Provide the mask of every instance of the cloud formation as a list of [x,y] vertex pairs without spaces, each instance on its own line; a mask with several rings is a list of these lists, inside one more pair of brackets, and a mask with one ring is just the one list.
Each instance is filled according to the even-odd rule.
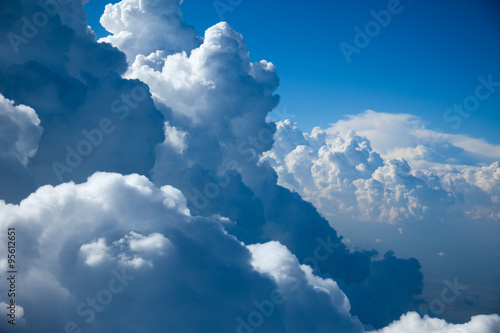
[[470,322],[462,324],[450,324],[441,319],[431,318],[427,316],[421,317],[416,312],[409,312],[401,317],[401,319],[392,323],[387,327],[372,333],[398,333],[402,332],[409,333],[418,333],[422,332],[429,333],[473,333],[477,332],[486,333],[494,333],[499,332],[500,326],[500,316],[495,314],[487,316],[487,315],[472,316]]
[[[397,258],[391,250],[377,260],[377,251],[348,249],[328,222],[302,196],[278,185],[278,175],[267,163],[259,164],[259,156],[273,147],[276,126],[265,119],[280,101],[275,92],[280,82],[273,64],[264,60],[252,62],[243,37],[223,21],[207,30],[203,40],[181,19],[180,1],[126,0],[107,7],[101,23],[114,34],[98,43],[87,25],[82,2],[53,2],[50,11],[33,2],[0,3],[1,33],[23,35],[23,17],[31,18],[43,11],[51,18],[26,40],[2,39],[0,61],[0,93],[9,100],[0,105],[0,115],[8,114],[9,128],[25,124],[31,130],[23,135],[0,137],[14,161],[25,166],[30,186],[17,190],[15,199],[0,200],[0,228],[15,227],[21,238],[20,284],[25,288],[18,300],[19,331],[58,331],[85,328],[93,332],[126,331],[222,332],[226,331],[301,332],[363,332],[363,325],[380,328],[415,308],[416,296],[422,291],[422,275],[418,260]],[[386,165],[381,156],[371,151],[368,141],[353,135],[337,143],[342,147],[336,156],[360,167],[354,171],[344,167],[339,174],[334,167],[324,174],[320,168],[331,160],[328,151],[320,146],[329,134],[317,132],[316,146],[298,149],[296,161],[313,151],[324,151],[323,161],[316,171],[328,180],[345,171],[351,178],[379,171],[378,181],[399,194],[388,193],[388,202],[404,208],[415,200],[417,215],[425,204],[411,196],[425,190],[440,197],[447,194],[420,183],[401,159]],[[281,160],[296,149],[302,133],[291,131],[289,144],[283,140]],[[370,210],[370,196],[377,196],[377,183],[361,184],[367,194],[366,205]],[[302,172],[308,164],[289,160],[291,169]],[[400,178],[409,178],[408,188],[400,189]],[[6,269],[6,256],[0,258],[0,268]],[[472,176],[467,181],[487,186]],[[52,307],[39,307],[41,298]],[[0,237],[0,246],[6,248],[5,239]],[[1,280],[0,289],[4,289],[8,281]],[[15,175],[17,183],[23,175]]]
[[[499,166],[497,161],[488,166],[458,165],[431,163],[429,168],[415,169],[402,157],[390,158],[392,153],[381,154],[372,149],[370,141],[351,130],[344,133],[333,131],[345,125],[340,122],[327,130],[316,128],[310,134],[301,132],[296,124],[288,120],[278,123],[274,146],[272,150],[264,154],[263,161],[269,161],[279,175],[279,184],[298,192],[307,200],[311,202],[323,213],[331,217],[345,216],[350,218],[392,223],[400,223],[404,221],[418,221],[433,218],[444,219],[450,214],[457,216],[461,211],[462,217],[468,217],[498,220],[500,209],[497,198]],[[385,134],[381,134],[378,145],[383,147]],[[377,137],[376,130],[370,136]]]
[[[55,187],[43,186],[18,205],[0,205],[0,228],[14,227],[25,245],[18,248],[20,258],[18,284],[24,288],[17,298],[19,318],[25,320],[15,327],[20,332],[45,331],[62,331],[67,324],[94,332],[131,331],[155,332],[165,327],[177,332],[214,332],[235,331],[257,326],[264,332],[301,332],[308,327],[315,327],[315,331],[335,330],[341,332],[362,332],[362,324],[349,314],[349,301],[334,281],[315,276],[308,266],[301,266],[296,258],[283,246],[276,242],[246,246],[225,231],[219,222],[201,217],[192,217],[186,207],[186,200],[178,190],[170,186],[156,188],[145,176],[96,173],[83,184],[66,183]],[[47,300],[54,307],[39,307],[39,299]],[[3,253],[0,262],[2,269],[8,258]],[[9,281],[2,279],[0,286],[4,291]],[[7,247],[6,239],[1,237],[0,246]],[[7,324],[2,319],[0,328]]]
[[183,20],[180,8],[182,0],[170,1],[155,0],[155,1],[126,0],[113,4],[107,4],[100,21],[101,25],[110,32],[110,36],[100,39],[100,42],[107,42],[123,51],[127,56],[128,61],[132,63],[139,54],[149,55],[160,50],[164,56],[184,51],[188,52],[200,44],[193,27],[188,26]]

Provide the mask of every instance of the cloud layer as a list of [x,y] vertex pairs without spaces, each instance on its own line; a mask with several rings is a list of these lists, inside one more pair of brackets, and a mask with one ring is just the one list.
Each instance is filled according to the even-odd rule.
[[[447,206],[454,202],[453,190],[432,185],[434,174],[413,174],[409,164],[400,159],[387,160],[372,150],[369,141],[351,132],[340,138],[320,129],[306,136],[290,123],[270,124],[265,119],[280,101],[275,92],[280,82],[273,64],[264,60],[252,62],[243,37],[223,21],[207,30],[202,40],[182,19],[180,1],[126,0],[107,6],[101,22],[113,34],[97,43],[94,33],[87,27],[82,2],[53,1],[43,4],[26,1],[0,4],[1,33],[12,37],[2,40],[0,60],[0,116],[12,134],[0,134],[1,181],[8,178],[19,185],[24,178],[27,185],[12,189],[2,182],[0,206],[0,228],[15,227],[20,241],[19,284],[24,288],[18,299],[18,331],[56,331],[84,329],[94,332],[125,332],[169,330],[176,332],[328,332],[362,332],[364,327],[381,328],[417,307],[423,279],[417,259],[400,259],[391,250],[377,258],[377,251],[349,249],[315,207],[296,193],[277,184],[285,177],[294,186],[308,187],[303,196],[313,202],[319,187],[325,188],[319,199],[343,201],[337,192],[348,193],[348,199],[337,213],[382,216],[390,221],[439,212],[435,199]],[[498,188],[482,178],[497,174],[498,164],[483,169],[457,170],[458,177],[443,178],[449,189],[459,183],[493,193]],[[45,12],[48,20],[27,34],[25,18],[39,17]],[[274,150],[265,155],[277,171],[267,163],[259,163],[260,156],[274,145]],[[0,258],[0,267],[4,272],[8,262],[6,256]],[[7,288],[7,279],[0,281],[0,290]],[[6,238],[0,238],[0,246],[6,248]],[[40,298],[49,305],[40,307]],[[0,296],[0,305],[8,301]]]
[[[393,223],[400,223],[406,221],[418,221],[431,218],[446,219],[449,215],[477,219],[498,220],[500,209],[497,198],[500,168],[497,161],[487,166],[462,165],[431,163],[429,168],[415,169],[403,157],[391,158],[394,153],[386,149],[386,154],[382,155],[373,149],[369,140],[352,131],[335,132],[344,125],[341,121],[327,130],[316,128],[310,134],[301,132],[295,124],[288,120],[279,123],[275,137],[275,143],[272,150],[264,154],[263,161],[269,161],[278,174],[280,184],[296,191],[313,204],[324,214],[331,217],[345,216],[356,219]],[[383,146],[385,141],[383,134],[375,140],[379,140],[378,146]],[[374,114],[370,112],[360,117],[365,118]],[[378,132],[374,131],[370,136],[376,137]]]
[[492,333],[499,332],[500,324],[500,316],[496,315],[484,316],[486,315],[480,315],[472,317],[470,322],[463,324],[456,324],[456,325],[447,323],[443,320],[435,318],[430,318],[426,316],[422,318],[416,312],[411,312],[402,316],[400,320],[392,323],[387,327],[377,331],[379,333],[397,333],[401,332],[410,333],[428,332],[429,333],[473,333],[477,332],[488,333]]

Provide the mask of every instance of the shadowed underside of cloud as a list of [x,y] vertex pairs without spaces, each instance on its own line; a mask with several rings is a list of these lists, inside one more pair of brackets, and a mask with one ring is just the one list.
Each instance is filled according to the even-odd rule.
[[[273,65],[265,61],[251,62],[243,38],[226,23],[220,23],[207,30],[202,44],[189,54],[183,53],[165,56],[161,51],[138,57],[127,72],[127,77],[140,79],[149,85],[157,107],[164,112],[167,121],[165,125],[166,141],[158,147],[153,179],[157,185],[172,184],[186,194],[191,208],[198,214],[209,216],[220,214],[234,222],[226,224],[226,229],[246,243],[274,240],[286,246],[303,263],[311,265],[316,272],[337,280],[347,294],[353,307],[353,313],[366,323],[381,327],[414,307],[413,297],[420,293],[422,287],[420,266],[415,259],[402,260],[390,256],[374,262],[375,251],[350,252],[326,220],[319,215],[314,207],[286,189],[277,185],[276,173],[267,165],[258,165],[258,156],[270,148],[273,142],[274,124],[266,124],[266,116],[276,105],[279,97],[274,94],[279,82]],[[364,295],[377,288],[387,296],[373,298],[370,307],[362,304]],[[403,267],[409,271],[408,278],[395,283],[398,270]],[[321,244],[325,244],[326,257],[314,258]],[[373,274],[385,274],[388,283],[369,278]],[[392,265],[382,264],[393,259]]]
[[[93,332],[154,332],[165,329],[177,332],[221,332],[237,330],[242,318],[249,326],[255,322],[247,317],[263,305],[266,316],[259,330],[265,332],[303,332],[308,329],[319,332],[332,329],[339,332],[362,332],[362,324],[349,314],[349,302],[334,281],[313,275],[310,268],[300,266],[298,260],[283,246],[276,242],[252,245],[249,249],[235,238],[225,232],[220,222],[201,217],[192,217],[186,207],[186,200],[178,189],[168,186],[157,188],[145,176],[96,173],[84,184],[65,183],[56,187],[48,186],[42,187],[18,205],[0,205],[0,228],[15,227],[19,238],[25,245],[19,248],[20,261],[18,269],[23,272],[17,283],[24,288],[15,302],[24,309],[24,317],[18,317],[18,332],[49,331],[62,331],[68,322],[75,322],[78,327]],[[7,258],[5,253],[0,259],[1,270],[7,269]],[[8,280],[2,279],[0,286],[4,291],[8,286]],[[50,303],[51,307],[40,307],[40,299]],[[1,238],[0,246],[7,247],[6,239]],[[0,327],[6,327],[3,319]],[[7,301],[2,295],[0,301]]]
[[325,131],[331,134],[339,133],[343,135],[352,130],[370,141],[374,149],[387,159],[402,157],[409,161],[414,168],[425,168],[437,164],[468,165],[475,165],[490,164],[500,160],[500,146],[491,144],[483,140],[464,135],[450,134],[441,129],[429,129],[426,123],[419,117],[408,114],[391,114],[369,110],[359,114],[349,116],[344,120],[340,120],[333,124]]
[[[7,99],[0,93],[0,194],[0,198],[9,201],[19,201],[34,187],[27,169],[28,160],[35,155],[43,129],[40,125],[40,120],[33,109],[24,105],[14,106],[14,102]],[[21,189],[18,191],[12,191],[16,188]]]
[[[154,164],[154,145],[163,140],[162,115],[154,106],[147,86],[140,82],[123,79],[121,75],[127,67],[123,53],[107,44],[96,43],[95,36],[86,25],[86,15],[81,2],[72,1],[62,4],[50,1],[45,8],[36,2],[24,0],[11,4],[2,1],[0,15],[2,34],[11,37],[0,40],[2,51],[0,62],[0,93],[17,105],[24,104],[34,109],[45,131],[39,140],[37,154],[33,156],[26,166],[29,170],[28,182],[36,186],[10,189],[12,201],[25,197],[39,186],[46,184],[57,184],[67,180],[83,181],[97,170],[127,173],[138,172],[146,175]],[[46,17],[47,21],[32,22],[32,18]]]

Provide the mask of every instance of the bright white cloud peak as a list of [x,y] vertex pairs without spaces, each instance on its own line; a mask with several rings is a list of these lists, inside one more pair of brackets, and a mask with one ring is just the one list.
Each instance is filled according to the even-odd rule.
[[[366,133],[375,138],[382,149],[385,144],[386,155],[381,155],[373,150],[369,140],[358,135],[353,130],[336,132],[344,127],[343,120],[325,131],[315,127],[311,134],[301,132],[290,120],[278,123],[273,149],[265,153],[263,158],[272,164],[279,176],[280,184],[296,191],[312,203],[328,216],[347,216],[351,218],[392,223],[433,218],[444,219],[449,213],[464,218],[500,220],[500,208],[498,196],[500,188],[500,168],[498,162],[485,166],[476,166],[428,163],[432,167],[423,169],[413,169],[407,161],[401,157],[391,158],[396,153],[389,151],[396,146],[386,141],[384,132],[378,136],[378,131]],[[403,115],[385,115],[381,114],[380,118],[397,122],[401,118],[408,123],[416,122],[415,118]],[[363,119],[372,117],[373,112],[367,112],[359,117]],[[412,145],[403,138],[401,145]]]

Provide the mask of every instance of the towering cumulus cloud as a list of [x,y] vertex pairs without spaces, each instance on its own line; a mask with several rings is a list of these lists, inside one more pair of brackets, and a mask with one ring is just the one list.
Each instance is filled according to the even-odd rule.
[[128,0],[113,4],[108,4],[100,22],[112,35],[101,39],[101,41],[110,43],[116,46],[126,54],[129,62],[133,62],[138,54],[148,55],[153,52],[161,51],[167,54],[172,54],[184,51],[188,52],[200,44],[195,30],[183,21],[180,6],[182,0],[171,1],[153,0],[146,1],[138,0]]
[[[266,164],[259,165],[259,156],[272,147],[275,125],[266,122],[266,116],[278,104],[278,96],[274,94],[279,82],[274,66],[267,61],[251,62],[243,37],[223,22],[208,29],[201,45],[188,54],[184,52],[166,56],[162,50],[151,53],[148,48],[138,55],[125,76],[139,79],[149,85],[156,105],[166,117],[165,129],[166,141],[157,148],[157,158],[152,177],[158,186],[172,184],[186,195],[190,207],[195,214],[207,216],[221,215],[230,219],[224,227],[247,244],[275,240],[286,246],[304,264],[310,265],[316,272],[335,279],[350,299],[353,313],[366,323],[380,328],[413,307],[414,296],[421,292],[422,278],[416,259],[399,259],[389,253],[379,261],[374,261],[376,251],[350,252],[337,234],[309,203],[305,202],[297,195],[277,185],[275,171]],[[384,295],[397,295],[397,297],[375,297],[366,303],[366,294],[377,288]],[[384,274],[386,281],[371,278],[371,274]],[[409,272],[403,280],[400,276],[403,270]]]
[[[324,214],[330,217],[347,217],[355,219],[392,223],[427,220],[437,218],[442,220],[449,214],[461,218],[498,220],[500,216],[500,208],[497,198],[500,169],[497,162],[484,166],[440,163],[432,162],[431,158],[425,158],[432,153],[425,150],[431,147],[421,145],[411,152],[408,148],[406,156],[410,162],[401,157],[393,158],[396,150],[402,151],[401,147],[395,147],[384,142],[383,135],[368,134],[385,153],[383,158],[381,154],[372,149],[370,140],[357,134],[353,130],[347,131],[342,121],[325,130],[316,127],[310,134],[303,133],[290,119],[279,123],[272,150],[264,153],[263,160],[269,161],[278,174],[280,184],[299,193],[307,200],[311,202]],[[422,156],[415,156],[415,150],[422,151]],[[370,112],[359,118],[371,117]],[[361,133],[364,127],[358,125]],[[417,168],[424,165],[430,165],[425,168]],[[380,115],[381,118],[394,116]]]
[[[58,332],[67,330],[99,332],[155,332],[165,330],[176,332],[251,332],[255,329],[264,332],[303,332],[311,328],[315,331],[362,332],[363,328],[360,322],[349,314],[349,302],[334,281],[315,276],[308,266],[300,266],[298,260],[279,242],[247,246],[225,232],[220,222],[201,217],[192,217],[186,207],[186,200],[180,191],[170,186],[157,188],[144,176],[97,173],[80,186],[72,183],[42,187],[19,205],[0,205],[0,228],[14,227],[25,245],[19,248],[20,261],[18,270],[23,272],[16,283],[24,289],[15,302],[25,311],[16,328],[16,332]],[[6,253],[0,257],[0,268],[5,271],[7,264]],[[0,286],[5,291],[9,281],[2,279]],[[3,332],[6,325],[4,317],[0,324]],[[5,249],[6,241],[2,239],[0,245]],[[1,294],[0,303],[8,301]],[[47,306],[40,306],[41,298]]]
[[[403,159],[386,163],[365,140],[353,133],[331,144],[326,133],[318,131],[306,138],[289,124],[266,123],[266,117],[277,105],[279,79],[273,64],[264,60],[252,62],[243,37],[223,22],[208,29],[202,39],[182,19],[179,0],[125,0],[108,6],[100,22],[113,34],[97,43],[95,34],[87,26],[82,1],[38,1],[0,2],[1,39],[0,82],[0,132],[0,229],[15,228],[19,242],[18,285],[23,288],[16,299],[17,319],[16,332],[276,332],[357,332],[398,327],[453,327],[407,311],[416,309],[422,287],[422,274],[417,259],[399,259],[392,250],[378,256],[378,252],[349,249],[312,204],[298,194],[282,186],[283,164],[287,167],[286,181],[309,188],[301,194],[313,202],[313,183],[325,187],[325,196],[335,190],[349,190],[352,206],[361,196],[364,210],[379,210],[387,219],[413,217],[433,207],[417,199],[422,190],[448,206],[453,198],[447,190],[436,189],[410,173]],[[488,333],[498,327],[497,316],[474,317],[467,327],[484,327]],[[388,196],[387,208],[372,205],[383,185],[402,193]],[[0,252],[0,271],[7,271],[9,261],[6,253]],[[344,172],[346,181],[329,188],[328,182]],[[3,318],[9,301],[3,293],[0,297]],[[317,163],[316,174],[305,174],[310,162]],[[342,167],[342,160],[357,165],[354,171]],[[0,236],[0,248],[7,248],[7,238]],[[9,281],[1,279],[0,290],[7,290]],[[8,181],[24,185],[11,191]],[[1,332],[13,328],[1,320]],[[483,184],[477,176],[466,180]],[[340,146],[333,154],[328,148]]]

